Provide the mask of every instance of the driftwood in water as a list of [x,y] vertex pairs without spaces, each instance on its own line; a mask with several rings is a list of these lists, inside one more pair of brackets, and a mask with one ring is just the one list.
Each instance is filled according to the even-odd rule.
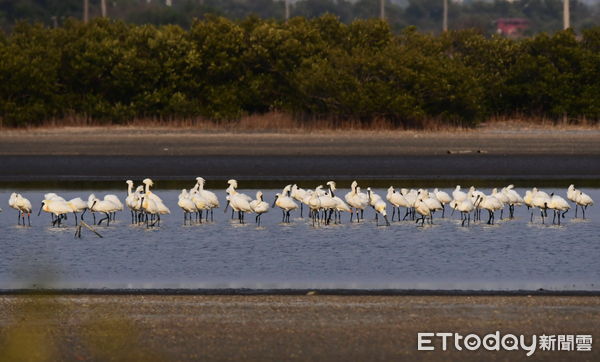
[[98,237],[103,238],[103,236],[97,232],[94,228],[90,226],[82,220],[81,219],[80,224],[77,228],[75,233],[75,237],[77,237],[81,238],[81,230],[82,226],[84,226],[91,231],[97,235]]

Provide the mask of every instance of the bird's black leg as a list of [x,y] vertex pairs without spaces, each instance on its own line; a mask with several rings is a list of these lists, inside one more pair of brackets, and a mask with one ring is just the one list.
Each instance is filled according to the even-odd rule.
[[545,224],[544,215],[544,211],[542,210],[540,210],[541,214],[542,223]]

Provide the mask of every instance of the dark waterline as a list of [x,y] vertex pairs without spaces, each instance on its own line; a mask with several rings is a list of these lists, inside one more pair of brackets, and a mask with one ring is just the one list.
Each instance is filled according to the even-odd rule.
[[114,181],[150,177],[156,180],[187,180],[202,176],[209,180],[226,180],[230,178],[265,181],[277,180],[294,182],[308,180],[421,180],[485,180],[489,181],[502,180],[520,181],[541,180],[561,185],[572,180],[584,181],[590,186],[600,181],[600,155],[508,155],[486,154],[448,155],[407,156],[402,155],[392,156],[232,156],[44,156],[0,156],[0,182],[47,181],[59,181],[67,183],[74,181]]

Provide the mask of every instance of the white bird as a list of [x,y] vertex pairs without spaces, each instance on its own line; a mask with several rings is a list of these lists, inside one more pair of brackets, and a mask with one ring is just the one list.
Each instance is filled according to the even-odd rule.
[[[198,190],[199,195],[205,199],[209,208],[211,216],[211,221],[214,221],[213,214],[213,209],[218,208],[220,205],[218,198],[215,193],[204,189],[205,179],[201,177],[196,178]],[[206,219],[208,222],[208,211],[206,215]]]
[[514,190],[514,185],[511,184],[506,187],[502,189],[502,193],[506,195],[509,201],[508,203],[509,207],[509,212],[511,220],[513,217],[514,219],[514,207],[522,205],[524,202],[523,198]]
[[9,207],[13,208],[13,209],[17,210],[18,214],[17,221],[18,219],[18,225],[20,225],[21,219],[21,212],[17,206],[16,205],[17,193],[13,192],[10,196],[8,202]]
[[546,203],[546,208],[553,209],[553,225],[557,216],[558,216],[558,223],[560,226],[560,220],[562,216],[564,219],[564,215],[570,208],[570,206],[566,200],[560,196],[551,194],[550,202]]
[[486,195],[478,196],[478,201],[475,206],[479,208],[487,210],[489,215],[488,224],[494,224],[495,218],[495,211],[503,209],[503,203],[494,196],[498,193],[494,193],[491,195]]
[[416,203],[418,195],[418,191],[413,189],[407,190],[409,189],[403,188],[400,191],[401,195],[407,200],[409,206],[405,215],[402,220],[405,220],[407,216],[411,216],[411,219],[414,220],[415,218],[415,214],[414,210]]
[[576,196],[576,205],[578,205],[581,207],[583,215],[583,219],[585,219],[585,212],[588,206],[592,206],[594,204],[593,200],[590,196],[583,192],[578,190],[578,194]]
[[184,225],[185,225],[189,215],[189,221],[191,225],[192,219],[191,214],[197,212],[198,210],[194,202],[191,198],[191,196],[186,189],[183,189],[178,197],[178,205],[184,212]]
[[455,189],[452,193],[453,200],[459,202],[460,202],[466,199],[468,194],[461,190],[461,186],[459,185],[457,185]]
[[572,201],[572,202],[576,203],[576,199],[578,194],[578,190],[574,187],[574,184],[572,184],[568,187],[567,192],[567,196],[568,200]]
[[[248,204],[249,209],[249,202],[253,200],[251,197],[245,194],[237,192],[238,185],[237,180],[231,179],[226,182],[230,185],[226,190],[227,194],[228,194],[226,208],[225,206],[224,212],[226,212],[231,203],[231,199],[233,194],[235,194],[237,199],[242,198],[246,200]],[[239,220],[243,223],[243,213],[240,213],[240,211],[232,207],[232,214],[231,218],[233,219],[235,210],[237,211]],[[238,199],[238,204],[244,207],[247,205],[241,203]]]
[[162,199],[157,195],[150,191],[150,187],[154,185],[153,181],[149,178],[145,178],[142,182],[145,186],[144,197],[147,198],[151,199],[156,202],[157,201],[163,202],[162,201]]
[[[97,225],[101,225],[102,221],[106,220],[106,226],[109,226],[111,217],[110,218],[110,213],[115,211],[119,207],[110,200],[101,200],[97,198],[93,193],[88,198],[88,208],[92,213],[99,212],[104,213],[106,216],[98,221]],[[83,220],[83,214],[82,217]]]
[[414,205],[415,212],[421,215],[421,217],[416,219],[417,224],[420,220],[421,222],[421,226],[423,226],[425,221],[426,216],[431,216],[431,210],[426,204],[423,200],[422,197],[418,197]]
[[394,221],[394,217],[396,212],[396,207],[398,211],[398,220],[400,220],[400,207],[409,207],[408,202],[404,196],[400,193],[395,190],[393,186],[390,186],[387,191],[386,198],[392,206],[393,212],[392,217],[392,221]]
[[295,185],[292,185],[291,192],[290,196],[300,203],[301,215],[299,216],[303,217],[303,201],[306,196],[307,192],[307,191],[303,189],[298,187],[297,184],[293,184]]
[[[357,217],[357,222],[359,222],[363,215],[364,209],[365,207],[369,206],[369,200],[367,195],[360,192],[360,188],[355,180],[351,185],[351,191],[346,194],[345,197],[346,202],[355,210]],[[359,217],[358,211],[361,210],[361,216]],[[352,213],[350,222],[352,222]]]
[[419,190],[418,193],[421,197],[422,202],[428,207],[431,212],[429,216],[430,216],[430,221],[432,225],[433,223],[433,214],[438,210],[443,210],[443,206],[441,202],[436,198],[435,199],[435,195],[430,193],[426,190]]
[[247,212],[252,213],[252,209],[250,205],[251,198],[244,194],[237,192],[237,180],[229,180],[228,183],[230,185],[227,190],[228,196],[228,203],[224,211],[225,213],[227,209],[227,206],[231,206],[232,210],[238,212],[238,218],[240,223],[244,223],[244,214]]
[[[154,216],[157,216],[158,220],[158,225],[160,225],[160,215],[170,214],[170,210],[164,203],[160,197],[153,193],[149,188],[154,185],[152,179],[147,178],[143,180],[145,186],[144,199],[149,199],[153,201],[157,209],[157,213],[149,213]],[[152,226],[156,224],[156,222],[152,224]],[[146,209],[143,205],[141,206]]]
[[[316,188],[317,195],[319,195],[320,202],[323,213],[323,218],[326,224],[329,224],[332,215],[337,206],[337,201],[332,197],[331,192],[326,192],[322,190],[324,186],[320,185]],[[329,181],[328,184],[329,186]]]
[[116,195],[112,194],[108,194],[104,196],[104,200],[112,202],[116,207],[114,211],[112,213],[111,211],[112,220],[116,220],[116,212],[118,211],[122,211],[123,209],[123,205],[119,198]]
[[256,213],[255,222],[256,222],[258,226],[260,226],[261,220],[261,215],[264,213],[268,212],[269,208],[269,207],[268,203],[263,200],[263,195],[262,191],[258,191],[256,194],[256,199],[250,202],[250,206],[253,212]]
[[70,200],[66,203],[71,207],[72,213],[73,213],[75,218],[76,226],[78,225],[78,217],[77,213],[82,212],[84,212],[88,207],[88,203],[83,200],[79,197]]
[[44,195],[44,199],[46,200],[50,200],[67,201],[62,197],[60,196],[55,193],[47,193]]
[[[470,214],[474,209],[475,208],[473,203],[469,197],[464,197],[466,198],[462,201],[456,203],[455,209],[461,212],[461,216],[462,222],[461,224],[463,227],[466,220],[468,226],[470,223]],[[452,201],[455,202],[455,200]]]
[[208,218],[209,211],[211,208],[211,202],[201,195],[199,191],[198,185],[190,190],[189,196],[195,206],[196,210],[196,221],[202,223],[203,210],[206,210],[206,215]]
[[352,213],[352,211],[350,207],[339,197],[333,193],[337,190],[336,185],[335,181],[330,181],[326,183],[329,187],[329,192],[331,196],[335,203],[335,213],[337,218],[335,221],[336,223],[339,222],[341,223],[341,212],[347,212]]
[[310,217],[312,218],[312,222],[313,228],[315,225],[315,220],[317,220],[320,224],[320,219],[318,216],[321,209],[321,202],[320,197],[319,197],[317,192],[310,190],[306,193],[306,197],[308,197],[308,201],[306,202],[310,210]]
[[491,196],[492,196],[502,204],[499,210],[501,211],[500,218],[501,219],[503,219],[503,214],[504,206],[510,204],[510,199],[508,195],[501,191],[499,193],[497,188],[493,188]]
[[467,196],[471,201],[475,207],[474,218],[476,220],[480,220],[481,218],[481,208],[477,200],[482,198],[482,197],[486,195],[482,192],[478,190],[473,186],[472,185],[467,193]]
[[290,212],[298,208],[298,206],[294,200],[289,196],[291,189],[291,185],[287,185],[283,190],[281,194],[280,193],[276,194],[276,197],[272,206],[273,207],[277,206],[282,209],[283,217],[282,222],[290,222]]
[[9,202],[9,206],[18,210],[18,219],[19,225],[22,217],[22,224],[25,225],[25,214],[28,218],[28,225],[31,226],[30,219],[30,215],[32,211],[32,207],[31,202],[20,194],[12,193]]
[[[539,208],[541,215],[542,223],[544,223],[544,217],[547,216],[547,205],[551,200],[550,196],[546,192],[540,191],[534,187],[531,192],[531,208]],[[530,221],[533,221],[533,209],[532,211]]]
[[132,191],[134,184],[132,180],[127,180],[126,183],[128,186],[127,194],[129,195],[125,198],[125,203],[130,210],[131,214],[131,223],[133,224],[138,219],[138,215],[141,210],[141,196],[144,189],[143,186],[138,186],[134,192]]
[[[141,207],[144,213],[145,213],[145,217],[146,227],[154,227],[157,223],[160,227],[160,216],[159,209],[157,205],[156,201],[149,197],[144,194],[141,199]],[[152,218],[155,218],[151,224],[148,215],[151,215]]]
[[66,201],[54,198],[52,199],[44,199],[41,204],[40,210],[38,211],[38,217],[43,209],[44,212],[50,213],[57,217],[52,222],[53,227],[57,224],[59,227],[63,219],[67,213],[72,212],[72,208],[68,204]]
[[448,193],[445,192],[437,189],[436,187],[433,191],[433,193],[438,201],[442,204],[442,219],[445,215],[445,205],[449,204],[452,200]]
[[376,221],[378,224],[378,220],[377,215],[380,214],[384,217],[387,226],[391,226],[387,218],[386,208],[386,204],[380,196],[372,192],[371,188],[369,187],[367,188],[368,192],[369,202],[376,212]]

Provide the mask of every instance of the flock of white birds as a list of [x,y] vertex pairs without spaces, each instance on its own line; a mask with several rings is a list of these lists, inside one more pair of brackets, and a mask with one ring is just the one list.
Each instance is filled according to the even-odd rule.
[[[260,225],[261,215],[276,207],[282,209],[282,222],[290,222],[290,213],[299,208],[301,217],[306,206],[313,225],[335,223],[341,223],[341,215],[345,212],[350,213],[350,222],[360,222],[365,209],[372,208],[379,226],[379,214],[389,227],[388,202],[392,209],[392,221],[401,217],[400,208],[407,210],[401,220],[414,220],[422,226],[427,221],[432,224],[435,211],[441,211],[444,218],[447,204],[453,211],[461,212],[461,226],[470,225],[472,213],[474,220],[481,220],[481,211],[488,211],[488,224],[494,224],[496,211],[500,211],[502,219],[504,210],[508,208],[509,218],[514,218],[514,208],[525,204],[531,211],[531,220],[533,223],[533,210],[538,209],[543,223],[549,209],[553,211],[553,223],[560,224],[560,220],[571,207],[570,203],[559,195],[547,193],[536,188],[527,190],[523,197],[510,185],[499,190],[495,188],[487,195],[472,186],[464,192],[459,185],[449,194],[436,188],[432,192],[425,189],[394,189],[393,185],[387,189],[386,201],[369,187],[363,192],[356,181],[352,182],[350,191],[346,193],[343,199],[336,195],[337,190],[335,181],[328,181],[325,188],[321,185],[314,189],[303,189],[294,184],[286,185],[281,192],[276,194],[272,206],[264,201],[262,191],[256,192],[255,198],[239,192],[237,180],[230,179],[228,183],[225,212],[231,207],[233,220],[236,212],[239,223],[244,223],[245,214],[255,214],[255,222]],[[116,195],[110,194],[101,199],[91,194],[86,201],[78,197],[68,201],[55,193],[46,193],[37,216],[43,211],[52,215],[52,226],[60,226],[70,213],[74,215],[76,225],[88,211],[93,215],[94,224],[109,226],[118,211],[122,211],[124,206]],[[159,226],[161,215],[170,214],[170,210],[159,196],[152,192],[153,181],[147,177],[135,190],[133,181],[127,180],[128,189],[125,204],[131,213],[131,223],[144,224],[148,227]],[[178,198],[178,206],[184,211],[184,223],[201,223],[203,217],[213,219],[213,211],[221,206],[215,193],[204,189],[205,179],[199,176],[191,190],[183,189]],[[18,211],[18,223],[24,225],[27,216],[27,224],[31,226],[32,203],[19,193],[11,193],[8,205]],[[575,205],[575,218],[580,207],[584,219],[586,208],[594,203],[590,196],[570,185],[566,192],[567,199]],[[102,218],[96,222],[96,213],[101,214]]]

